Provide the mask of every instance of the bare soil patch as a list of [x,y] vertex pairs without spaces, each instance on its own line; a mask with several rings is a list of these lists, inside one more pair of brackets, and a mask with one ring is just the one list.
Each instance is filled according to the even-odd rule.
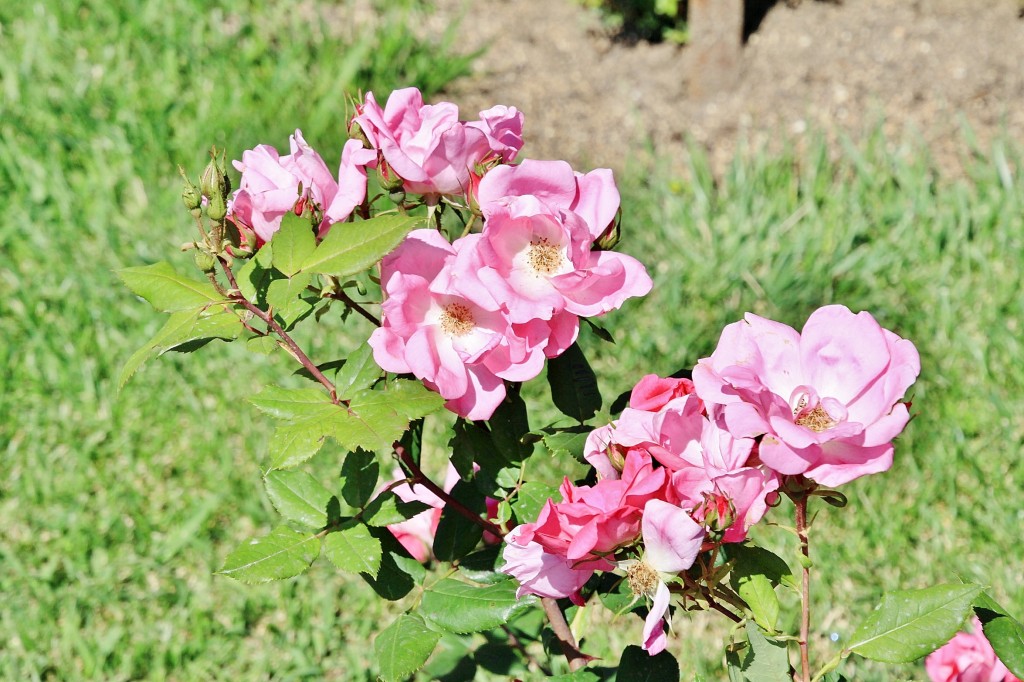
[[708,149],[717,168],[722,168],[740,146],[800,144],[810,135],[823,133],[833,140],[844,134],[856,140],[880,127],[894,143],[908,135],[926,142],[940,168],[959,174],[965,151],[963,128],[968,125],[983,148],[1002,133],[1024,142],[1024,25],[1017,0],[847,0],[841,4],[805,1],[793,9],[780,2],[769,11],[743,50],[741,83],[734,90],[696,102],[688,95],[686,48],[668,44],[628,43],[608,34],[597,16],[570,0],[439,0],[440,12],[425,29],[436,30],[460,17],[464,49],[489,48],[477,61],[473,75],[453,84],[448,94],[468,115],[499,102],[516,106],[526,113],[527,155],[539,158],[565,158],[580,167],[606,166],[621,170],[628,160],[646,160],[652,151],[664,158],[683,159],[688,136]]

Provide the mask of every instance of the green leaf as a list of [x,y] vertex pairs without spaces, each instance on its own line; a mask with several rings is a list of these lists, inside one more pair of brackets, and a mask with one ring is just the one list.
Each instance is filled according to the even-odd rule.
[[629,645],[624,650],[620,659],[616,682],[663,682],[680,680],[680,673],[678,662],[670,652],[664,651],[655,656],[651,656],[639,646]]
[[309,219],[298,216],[290,211],[284,215],[280,228],[271,241],[273,248],[273,266],[290,278],[299,271],[302,265],[313,253],[316,247],[315,239]]
[[277,469],[294,467],[314,456],[321,448],[326,437],[333,434],[334,405],[325,405],[322,413],[308,418],[286,423],[277,427],[270,441],[271,467]]
[[345,501],[354,508],[363,508],[373,495],[375,491],[379,475],[379,465],[374,454],[363,450],[357,449],[346,456],[341,469],[342,495]]
[[853,634],[847,649],[870,659],[888,663],[904,663],[914,661],[933,651],[953,637],[963,624],[975,599],[981,593],[981,587],[976,585],[940,585],[919,590],[898,591],[885,594],[881,603]]
[[731,543],[723,545],[722,549],[727,559],[736,562],[730,575],[730,581],[733,588],[737,589],[739,580],[746,576],[761,574],[768,578],[772,585],[785,585],[799,592],[801,588],[787,562],[776,554],[764,548],[747,541],[743,543]]
[[501,543],[487,546],[462,558],[459,563],[460,575],[476,583],[492,584],[512,579],[509,575],[499,571],[497,567],[504,564],[501,554],[503,549]]
[[420,608],[424,617],[443,629],[458,634],[485,631],[506,623],[522,611],[535,605],[537,599],[531,595],[519,600],[515,597],[517,587],[513,580],[481,587],[468,584],[452,579],[445,579],[424,592]]
[[278,526],[269,535],[252,541],[238,548],[229,555],[219,573],[223,574],[245,583],[255,584],[293,577],[305,571],[318,556],[320,549],[320,540],[316,536],[293,530],[285,526]]
[[791,682],[790,667],[786,644],[766,637],[758,626],[748,620],[745,627],[748,643],[727,647],[726,658],[729,669],[730,680],[734,682]]
[[345,277],[365,271],[398,246],[409,231],[422,222],[422,218],[397,215],[386,215],[365,221],[335,224],[319,246],[302,262],[302,271]]
[[290,279],[278,279],[271,282],[267,288],[265,299],[267,304],[275,316],[281,320],[285,328],[289,329],[298,321],[310,312],[318,299],[305,289],[311,280],[311,275],[305,274],[299,274]]
[[597,674],[584,668],[574,672],[565,674],[557,675],[545,678],[549,682],[601,682],[602,678]]
[[375,362],[373,358],[373,351],[368,342],[364,344],[351,353],[337,373],[335,379],[335,387],[339,398],[350,399],[356,392],[369,387],[381,376],[382,370]]
[[324,539],[324,554],[340,570],[351,573],[364,573],[377,579],[382,559],[382,546],[380,541],[370,533],[370,528],[354,520],[350,520],[342,523],[338,530],[330,532]]
[[122,369],[118,381],[118,389],[122,388],[140,367],[154,355],[160,354],[199,339],[210,338],[234,339],[241,330],[240,320],[233,312],[220,309],[203,310],[203,308],[172,313],[165,324],[153,338],[131,356]]
[[393,445],[409,426],[409,420],[400,415],[390,407],[386,398],[382,391],[365,389],[355,393],[351,398],[348,410],[340,410],[334,421],[334,431],[332,435],[342,446],[349,450],[360,448],[377,451],[390,451]]
[[537,481],[527,481],[520,487],[512,506],[518,519],[522,523],[535,521],[546,502],[550,499],[559,497],[557,488],[548,485]]
[[404,502],[391,492],[387,492],[370,501],[361,517],[368,526],[382,527],[403,522],[431,508],[428,504],[417,501]]
[[764,574],[755,574],[742,577],[738,581],[737,592],[749,607],[756,623],[768,632],[775,632],[778,621],[780,606],[779,600],[769,579]]
[[545,445],[551,452],[552,456],[571,456],[582,463],[587,463],[584,457],[585,445],[587,438],[593,429],[587,426],[577,426],[568,428],[561,428],[549,427],[544,429],[542,439]]
[[333,496],[323,485],[307,472],[280,470],[272,470],[263,478],[268,497],[275,508],[283,517],[312,528],[322,528],[328,524],[327,508]]
[[258,336],[248,339],[246,343],[247,349],[257,354],[266,355],[270,354],[280,347],[278,340],[274,336]]
[[302,388],[294,389],[271,385],[264,388],[257,394],[248,399],[261,412],[280,419],[298,419],[316,417],[320,416],[333,407],[330,397],[324,390],[316,388]]
[[548,361],[547,377],[554,404],[562,413],[582,423],[594,416],[601,407],[602,399],[595,374],[578,344],[574,343],[561,355]]
[[421,617],[415,614],[403,614],[393,623],[377,635],[374,641],[374,649],[377,657],[381,678],[387,682],[401,682],[425,664],[440,639],[441,634],[428,628]]
[[416,560],[412,559],[390,531],[385,528],[369,528],[370,534],[381,542],[382,550],[381,564],[376,577],[365,573],[360,574],[364,581],[381,597],[390,601],[395,601],[404,597],[425,577],[425,569]]
[[[448,506],[443,509],[433,540],[433,554],[442,561],[452,561],[460,559],[475,549],[482,536],[482,530],[480,526]],[[454,499],[473,511],[482,514],[486,512],[486,503],[483,495],[474,484],[459,480],[449,493]]]
[[274,277],[270,269],[271,265],[272,254],[268,244],[262,248],[239,269],[236,274],[236,281],[239,291],[243,297],[252,302],[263,302],[267,288]]
[[163,312],[174,312],[192,309],[226,301],[210,283],[198,281],[180,276],[167,262],[160,262],[152,265],[126,268],[117,271],[118,276],[131,291],[147,301],[155,308]]
[[[448,443],[452,453],[450,461],[464,480],[475,479],[474,463],[479,463],[482,468],[487,469],[494,468],[493,463],[498,458],[501,462],[500,467],[508,463],[497,453],[489,431],[484,424],[471,422],[458,417],[452,427],[452,435]],[[487,494],[493,490],[482,490]]]
[[1024,628],[1020,622],[1014,618],[988,595],[983,591],[975,601],[974,608],[976,614],[982,623],[985,636],[993,647],[997,656],[1015,677],[1024,679]]
[[386,390],[380,391],[390,407],[401,415],[410,420],[417,420],[435,412],[443,407],[445,399],[419,382],[406,379],[399,379],[388,384]]
[[515,464],[523,461],[533,453],[534,443],[523,438],[530,432],[527,407],[517,388],[510,386],[506,397],[498,407],[487,422],[490,429],[491,438],[498,453],[510,464]]

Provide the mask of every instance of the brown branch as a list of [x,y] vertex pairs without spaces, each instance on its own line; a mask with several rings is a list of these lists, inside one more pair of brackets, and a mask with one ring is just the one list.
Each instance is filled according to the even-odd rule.
[[568,663],[570,671],[576,671],[586,666],[589,661],[595,658],[584,653],[580,650],[564,616],[555,599],[544,596],[541,600],[543,608],[561,649]]
[[267,325],[282,341],[290,352],[307,371],[327,389],[333,403],[339,406],[343,402],[338,398],[335,386],[319,369],[274,318],[273,314],[260,308],[243,296],[240,292],[234,275],[230,267],[224,259],[219,257],[218,260],[223,268],[231,286],[232,292],[228,295],[231,300],[242,305]]
[[449,507],[454,511],[479,526],[485,531],[502,538],[506,534],[503,529],[462,504],[425,475],[413,458],[404,447],[397,440],[393,445],[393,449],[403,467],[409,475],[409,485],[422,485],[445,503],[445,507]]
[[359,303],[355,301],[344,292],[340,290],[329,294],[325,297],[341,301],[348,307],[378,327],[381,327],[381,320],[365,309]]

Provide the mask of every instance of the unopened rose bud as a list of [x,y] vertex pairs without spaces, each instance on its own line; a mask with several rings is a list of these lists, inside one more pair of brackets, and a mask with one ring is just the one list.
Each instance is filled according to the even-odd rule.
[[198,250],[194,256],[194,261],[196,265],[202,272],[206,273],[213,272],[215,268],[215,258],[210,254],[204,251]]
[[401,189],[389,191],[389,199],[397,205],[401,205],[406,199],[406,195],[405,191]]
[[368,149],[373,148],[358,122],[352,120],[349,125],[348,132],[350,139],[355,139],[361,141],[364,147]]
[[620,240],[621,209],[616,215],[613,221],[595,241],[595,248],[598,250],[611,250],[617,245]]
[[190,211],[200,208],[202,201],[202,194],[192,181],[187,177],[183,168],[179,165],[178,170],[184,181],[184,185],[181,196],[186,209]]
[[735,507],[727,497],[719,493],[705,493],[703,502],[694,513],[694,517],[701,521],[711,535],[720,535],[730,528],[736,519]]
[[404,185],[404,180],[398,176],[384,160],[381,160],[378,165],[377,170],[379,180],[382,187],[387,191],[392,192],[401,189]]
[[227,213],[226,199],[223,194],[217,192],[210,196],[206,208],[207,215],[211,220],[219,222],[224,219]]

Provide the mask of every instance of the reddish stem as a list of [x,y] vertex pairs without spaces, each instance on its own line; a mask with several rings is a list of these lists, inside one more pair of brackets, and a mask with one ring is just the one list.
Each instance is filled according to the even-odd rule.
[[810,670],[808,648],[808,642],[810,621],[809,568],[810,564],[807,517],[807,507],[808,497],[805,493],[794,497],[796,523],[796,527],[800,543],[801,552],[805,559],[802,570],[801,626],[799,644],[802,674],[802,682],[810,682]]
[[584,653],[580,650],[564,616],[555,599],[546,597],[541,599],[543,608],[571,671],[576,671],[586,666],[588,662],[594,658]]
[[478,513],[470,509],[454,498],[426,476],[412,457],[404,447],[397,440],[393,445],[394,451],[398,457],[401,464],[410,476],[409,481],[410,486],[417,485],[422,485],[443,501],[445,505],[482,528],[485,531],[499,537],[504,537],[505,531],[497,525],[484,518]]

